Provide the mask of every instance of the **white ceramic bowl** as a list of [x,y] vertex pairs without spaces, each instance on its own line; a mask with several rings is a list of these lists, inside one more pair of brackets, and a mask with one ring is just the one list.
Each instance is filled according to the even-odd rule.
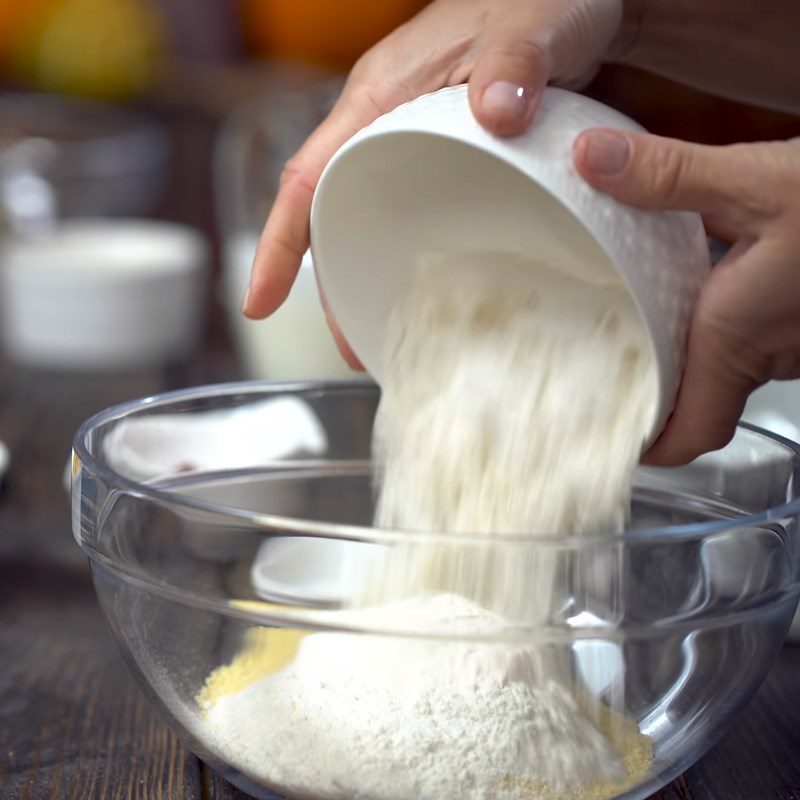
[[613,279],[619,274],[629,288],[647,326],[657,362],[660,384],[660,405],[655,432],[660,429],[672,408],[682,372],[689,319],[709,264],[708,245],[699,216],[687,213],[648,212],[627,207],[587,186],[572,166],[571,147],[578,133],[596,125],[641,131],[639,125],[613,110],[584,96],[554,88],[547,88],[535,120],[526,134],[506,140],[489,134],[473,119],[464,85],[420,97],[392,111],[355,135],[336,153],[321,177],[314,200],[311,225],[312,248],[322,287],[343,333],[367,368],[380,383],[383,328],[394,302],[406,292],[420,256],[458,251],[483,250],[531,253],[576,276],[601,269]]
[[[800,442],[800,379],[791,381],[772,381],[759,389],[751,395],[742,418],[796,442]],[[795,644],[800,644],[800,608],[795,616],[787,640]]]
[[0,305],[3,346],[9,358],[18,363],[44,368],[110,370],[161,364],[186,357],[196,345],[204,316],[209,252],[204,237],[194,229],[175,224],[141,220],[108,219],[65,221],[41,237],[9,239],[0,250]]

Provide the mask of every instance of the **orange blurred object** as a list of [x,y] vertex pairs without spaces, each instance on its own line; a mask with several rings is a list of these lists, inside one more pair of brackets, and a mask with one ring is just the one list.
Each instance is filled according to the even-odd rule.
[[51,10],[55,4],[55,0],[0,0],[0,65],[6,64],[11,55],[19,45],[20,39],[28,35],[31,28],[37,25]]
[[9,67],[14,75],[38,89],[110,100],[126,99],[141,93],[153,83],[166,47],[165,33],[158,0],[50,0],[46,13],[38,15],[9,47]]
[[363,52],[428,4],[427,0],[241,0],[244,35],[251,49],[259,55],[300,59],[327,66],[349,68]]

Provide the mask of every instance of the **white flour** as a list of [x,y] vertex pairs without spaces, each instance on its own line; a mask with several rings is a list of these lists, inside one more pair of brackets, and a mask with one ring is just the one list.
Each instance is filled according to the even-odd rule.
[[383,472],[377,524],[400,529],[486,533],[560,534],[619,531],[629,509],[631,477],[655,411],[655,376],[650,347],[630,296],[620,284],[589,284],[521,258],[494,254],[474,254],[429,265],[389,324],[382,399],[376,425],[375,446]]
[[[370,565],[371,579],[366,582],[367,599],[374,602],[434,590],[463,594],[514,621],[539,624],[550,612],[558,567],[556,551],[536,547],[534,537],[543,534],[559,536],[622,531],[629,511],[633,473],[656,410],[656,376],[649,343],[628,293],[620,284],[588,284],[518,257],[474,254],[429,265],[389,324],[383,393],[374,436],[376,459],[383,469],[376,524],[395,529],[490,534],[498,544],[447,544],[392,549],[382,566]],[[612,565],[604,565],[595,591],[607,594],[615,585]],[[525,534],[533,546],[507,546],[501,534]]]
[[[569,785],[589,785],[602,779],[618,780],[624,777],[620,753],[583,715],[571,694],[557,681],[541,677],[537,651],[507,645],[404,640],[394,637],[321,633],[306,637],[292,666],[216,702],[208,712],[203,732],[225,759],[289,792],[317,792],[344,800],[359,798],[493,800],[555,797]],[[380,620],[387,625],[432,624],[453,625],[489,635],[503,630],[503,620],[459,596],[442,595],[408,600],[381,608]],[[358,612],[350,612],[351,622],[359,621]]]
[[[482,254],[429,264],[389,325],[384,386],[374,443],[382,478],[376,521],[382,527],[443,533],[433,544],[393,547],[368,565],[361,598],[374,607],[341,612],[350,623],[413,631],[422,628],[496,639],[511,626],[543,624],[560,609],[564,586],[555,549],[530,546],[537,537],[616,532],[624,526],[629,507],[633,471],[654,415],[657,383],[648,342],[629,297],[618,284],[585,284],[515,257]],[[500,800],[608,796],[641,777],[631,765],[630,747],[640,754],[639,772],[646,770],[648,747],[633,725],[615,716],[618,735],[605,722],[613,717],[575,683],[565,647],[320,633],[304,637],[293,663],[285,669],[208,703],[202,736],[228,761],[286,791],[371,800]],[[591,590],[601,606],[614,607],[614,569],[601,564]],[[487,534],[475,542],[447,538],[447,533]],[[509,533],[526,535],[521,547],[503,540]]]

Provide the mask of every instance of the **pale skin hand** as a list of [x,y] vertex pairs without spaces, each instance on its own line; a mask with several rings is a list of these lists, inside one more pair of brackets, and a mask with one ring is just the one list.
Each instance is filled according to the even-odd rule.
[[[471,107],[480,124],[499,136],[513,136],[525,130],[532,118],[546,82],[576,88],[589,80],[601,59],[609,57],[722,94],[785,109],[800,108],[796,77],[800,64],[795,32],[800,28],[800,1],[764,0],[758,4],[713,0],[514,0],[437,0],[365,55],[353,71],[333,112],[289,163],[258,249],[243,312],[259,319],[277,310],[288,294],[309,241],[309,213],[314,190],[324,166],[341,144],[379,115],[423,93],[468,81]],[[800,377],[800,294],[798,277],[800,168],[797,142],[709,149],[645,136],[626,135],[629,154],[618,174],[602,174],[591,163],[588,133],[575,146],[576,167],[591,184],[625,202],[646,207],[700,210],[711,232],[737,244],[730,259],[717,267],[703,291],[690,334],[687,370],[674,414],[646,459],[653,463],[676,464],[724,444],[730,438],[749,391],[770,378]],[[329,314],[334,337],[351,366],[360,366]]]
[[[514,136],[525,130],[533,117],[543,89],[548,82],[576,88],[589,81],[618,32],[622,16],[622,0],[540,0],[531,3],[518,0],[435,0],[410,22],[402,26],[366,54],[354,68],[333,111],[286,166],[277,197],[260,241],[242,311],[251,318],[263,318],[277,309],[286,298],[297,273],[301,258],[309,244],[309,218],[313,194],[322,170],[335,151],[357,131],[391,109],[426,92],[469,81],[469,101],[479,123],[499,136]],[[336,341],[351,366],[360,366],[328,314]]]
[[650,463],[664,465],[682,464],[703,453],[724,446],[731,438],[750,392],[768,380],[800,378],[800,140],[710,148],[655,136],[600,129],[586,132],[576,140],[573,153],[577,170],[596,188],[628,204],[647,209],[693,210],[702,214],[708,233],[734,245],[725,258],[714,268],[701,293],[690,330],[686,368],[674,412],[646,459]]

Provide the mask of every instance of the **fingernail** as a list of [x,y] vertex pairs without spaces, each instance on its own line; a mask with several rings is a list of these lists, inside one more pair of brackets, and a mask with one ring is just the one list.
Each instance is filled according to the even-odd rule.
[[246,314],[247,312],[251,290],[250,286],[248,285],[243,298],[241,309],[242,313]]
[[627,136],[615,133],[603,131],[588,134],[585,156],[585,165],[593,172],[608,175],[614,175],[623,171],[630,159],[631,149]]
[[531,92],[526,88],[507,81],[496,81],[488,86],[484,91],[481,102],[485,111],[495,113],[500,112],[521,119],[527,114],[531,100]]

